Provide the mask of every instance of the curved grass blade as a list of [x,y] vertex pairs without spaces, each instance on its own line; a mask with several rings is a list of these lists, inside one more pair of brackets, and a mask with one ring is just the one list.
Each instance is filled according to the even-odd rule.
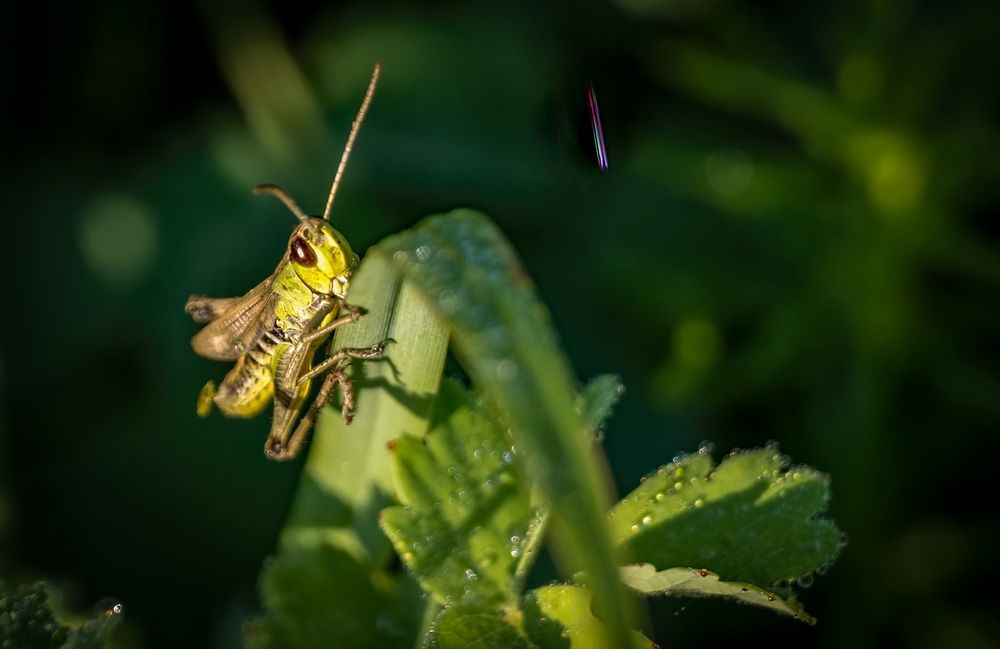
[[471,210],[458,210],[428,218],[409,231],[389,237],[374,248],[372,254],[382,255],[419,289],[451,329],[457,355],[481,390],[511,428],[512,435],[529,473],[549,505],[566,572],[585,571],[616,646],[628,646],[628,613],[605,520],[609,490],[605,475],[601,472],[581,415],[576,409],[574,384],[570,368],[557,343],[547,312],[537,298],[532,284],[505,238],[485,216]]
[[440,383],[448,341],[446,325],[423,300],[416,287],[400,278],[393,265],[378,255],[367,255],[352,280],[348,301],[366,310],[360,321],[338,331],[333,342],[334,350],[346,347],[366,347],[390,338],[385,358],[353,366],[357,391],[356,416],[351,426],[346,426],[335,408],[326,407],[319,417],[303,475],[282,538],[283,548],[329,543],[344,549],[360,560],[379,564],[389,551],[388,542],[377,526],[378,511],[391,503],[391,459],[386,447],[387,442],[402,435],[422,437],[428,428],[431,409]]

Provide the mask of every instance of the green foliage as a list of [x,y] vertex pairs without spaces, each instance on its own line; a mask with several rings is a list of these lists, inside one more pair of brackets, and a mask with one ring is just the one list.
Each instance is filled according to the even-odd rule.
[[[598,649],[615,646],[607,628],[591,611],[591,593],[587,588],[559,584],[536,589],[525,595],[522,610],[498,609],[477,604],[463,603],[443,609],[429,630],[428,646],[434,649],[505,649],[509,647],[520,649]],[[644,649],[657,646],[640,633],[632,631],[628,646]]]
[[717,574],[706,569],[684,568],[671,568],[660,571],[650,564],[641,563],[621,568],[622,580],[629,587],[645,595],[664,595],[693,598],[704,597],[720,597],[769,609],[780,614],[789,615],[812,625],[816,620],[806,613],[800,604],[792,598],[784,598],[748,583],[722,581]]
[[599,436],[602,425],[610,415],[614,406],[624,393],[625,389],[619,378],[612,375],[602,375],[592,380],[584,389],[577,399],[577,408],[580,413],[587,428]]
[[529,649],[530,645],[514,624],[505,619],[496,609],[476,604],[457,604],[443,610],[429,630],[427,638],[427,646],[432,649]]
[[510,428],[513,440],[524,457],[526,472],[550,508],[560,547],[559,557],[571,567],[585,569],[618,644],[625,645],[628,615],[604,518],[607,488],[590,448],[583,419],[575,407],[573,381],[568,362],[559,349],[546,309],[537,299],[532,284],[506,239],[484,215],[470,210],[456,210],[448,214],[429,217],[410,230],[392,236],[377,245],[374,251],[392,260],[402,275],[416,285],[452,330],[455,351],[477,385]]
[[[617,646],[607,628],[591,611],[591,592],[585,587],[557,584],[532,590],[525,598],[524,611],[524,625],[526,634],[534,646],[540,649],[594,649]],[[631,631],[629,646],[645,649],[656,646],[640,633]]]
[[[834,524],[818,516],[829,498],[826,477],[809,468],[786,469],[787,461],[772,447],[730,455],[718,468],[704,452],[682,457],[658,471],[608,512],[600,494],[607,487],[595,461],[596,439],[624,388],[616,377],[601,375],[577,393],[544,311],[506,241],[482,214],[462,210],[429,219],[380,243],[364,260],[348,297],[368,310],[361,322],[335,337],[336,346],[365,346],[391,336],[388,358],[360,366],[357,422],[348,430],[332,412],[321,418],[279,555],[264,569],[260,585],[265,614],[248,626],[248,640],[255,649],[343,646],[410,646],[421,637],[428,647],[506,647],[579,649],[652,645],[629,627],[622,583],[644,595],[717,596],[755,604],[811,621],[798,605],[760,587],[806,575],[828,563],[842,542]],[[568,574],[577,574],[586,585],[555,584],[523,593],[525,581],[551,517],[554,524],[553,554]],[[448,333],[478,389],[472,392],[441,376]],[[407,572],[401,575],[389,567],[387,542],[375,525],[380,525]],[[614,549],[646,563],[620,567]]]
[[382,511],[381,524],[401,557],[426,590],[443,605],[468,597],[496,606],[517,597],[513,576],[532,515],[524,482],[515,475],[513,449],[495,419],[462,388],[448,381],[442,383],[430,431],[423,441],[404,437],[395,442],[394,455],[396,494],[403,505]]
[[261,599],[268,615],[252,621],[247,627],[248,646],[254,649],[309,649],[318,647],[341,646],[357,648],[403,646],[416,634],[421,609],[419,591],[409,579],[380,571],[372,572],[348,553],[338,548],[323,544],[312,548],[286,551],[266,565],[260,580]]
[[61,623],[49,604],[49,592],[43,583],[12,587],[0,580],[0,647],[14,649],[101,649],[105,647],[113,631],[121,621],[121,604],[112,601],[102,602],[94,616],[79,627],[73,628]]
[[743,452],[733,452],[716,468],[708,453],[688,454],[660,468],[612,509],[609,520],[616,544],[629,550],[632,559],[662,568],[679,567],[709,568],[728,581],[744,581],[764,586],[805,576],[831,562],[843,541],[833,521],[819,517],[830,496],[827,476],[805,466],[786,470],[787,459],[772,447]]

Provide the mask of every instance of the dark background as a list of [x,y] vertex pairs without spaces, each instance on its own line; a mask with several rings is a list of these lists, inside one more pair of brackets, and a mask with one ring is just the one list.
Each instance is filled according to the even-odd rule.
[[[616,3],[440,3],[424,8],[352,2],[320,7],[308,2],[219,4],[108,1],[8,7],[2,28],[5,306],[0,343],[0,573],[12,580],[50,579],[78,611],[108,595],[122,599],[128,611],[121,647],[239,647],[241,622],[256,608],[255,578],[282,522],[300,466],[268,464],[260,451],[268,420],[196,419],[193,404],[201,384],[226,368],[195,357],[186,342],[196,329],[180,309],[189,293],[241,294],[274,269],[294,222],[280,205],[247,192],[260,181],[283,184],[309,212],[319,211],[374,60],[383,61],[383,78],[335,206],[333,220],[359,251],[430,213],[466,205],[487,211],[509,235],[536,280],[580,379],[605,371],[620,372],[630,390],[607,429],[606,448],[621,492],[675,453],[711,439],[718,453],[775,439],[794,458],[833,475],[832,514],[851,540],[838,563],[802,596],[820,624],[814,628],[730,603],[654,601],[656,636],[663,646],[726,646],[774,642],[824,646],[988,647],[998,642],[995,481],[1000,415],[1000,253],[996,187],[1000,170],[998,11],[992,3],[893,0],[747,3],[719,0],[620,0]],[[600,101],[611,168],[597,169],[587,112],[587,81]]]

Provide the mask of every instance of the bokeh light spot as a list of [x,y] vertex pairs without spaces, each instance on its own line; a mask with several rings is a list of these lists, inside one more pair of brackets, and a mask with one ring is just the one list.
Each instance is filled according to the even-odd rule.
[[924,193],[927,174],[923,157],[916,143],[902,133],[889,130],[873,130],[856,133],[847,143],[847,154],[850,164],[863,181],[872,205],[884,216],[897,218],[905,215],[917,207]]
[[674,329],[672,342],[674,354],[678,362],[695,369],[703,369],[714,363],[721,350],[721,337],[717,327],[710,319],[700,316],[691,316],[678,323]]
[[84,261],[91,270],[107,283],[119,287],[128,287],[136,284],[143,279],[154,263],[158,245],[158,234],[154,219],[149,209],[133,198],[119,194],[108,194],[96,198],[82,215],[79,233],[79,243]]
[[872,99],[881,91],[883,80],[883,70],[878,61],[866,54],[856,53],[844,59],[837,68],[838,86],[841,95],[851,103],[862,104]]
[[722,148],[714,152],[706,158],[705,168],[706,178],[711,188],[723,197],[731,197],[745,192],[752,181],[754,173],[754,163],[748,154],[741,150],[733,148]]

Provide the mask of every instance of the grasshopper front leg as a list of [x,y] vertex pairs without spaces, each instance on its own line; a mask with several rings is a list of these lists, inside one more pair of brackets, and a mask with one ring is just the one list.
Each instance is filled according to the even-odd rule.
[[345,348],[338,351],[298,378],[297,384],[300,385],[306,381],[320,374],[345,366],[351,359],[364,360],[369,360],[381,357],[384,353],[388,340],[384,340],[368,348]]

